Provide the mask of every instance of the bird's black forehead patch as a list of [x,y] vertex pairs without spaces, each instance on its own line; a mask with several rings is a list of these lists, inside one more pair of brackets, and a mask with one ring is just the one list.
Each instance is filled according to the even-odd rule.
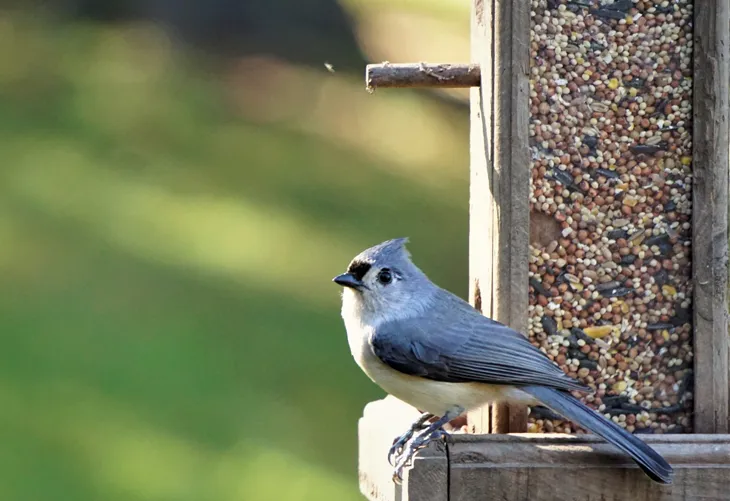
[[366,273],[371,269],[372,265],[366,262],[356,260],[350,263],[348,267],[347,272],[357,279],[362,280]]

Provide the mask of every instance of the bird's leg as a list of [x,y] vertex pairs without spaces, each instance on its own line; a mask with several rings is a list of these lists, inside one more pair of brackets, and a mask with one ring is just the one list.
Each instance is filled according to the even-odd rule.
[[402,470],[408,462],[419,449],[426,446],[430,442],[435,439],[444,438],[450,436],[443,428],[443,426],[462,413],[464,409],[457,407],[444,414],[443,416],[429,426],[414,439],[408,446],[407,451],[402,454],[395,467],[393,477],[394,483],[400,483],[402,480]]
[[407,431],[399,437],[395,439],[393,444],[388,453],[388,461],[391,466],[394,466],[394,459],[402,454],[405,445],[413,436],[416,431],[420,431],[425,427],[425,423],[435,415],[428,413],[423,413],[419,419],[413,423]]

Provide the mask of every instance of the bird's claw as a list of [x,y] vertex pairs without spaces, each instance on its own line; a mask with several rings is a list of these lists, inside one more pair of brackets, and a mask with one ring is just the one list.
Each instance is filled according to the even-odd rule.
[[410,441],[414,434],[415,430],[412,428],[396,439],[395,439],[393,444],[389,451],[388,456],[388,461],[391,466],[396,466],[394,465],[398,462],[398,458],[403,454],[405,445]]
[[417,421],[413,423],[409,429],[402,435],[394,440],[393,444],[388,453],[388,461],[391,466],[394,466],[397,461],[397,458],[402,455],[404,447],[411,439],[416,431],[420,431],[426,427],[425,423],[434,415],[425,412]]
[[[441,428],[430,432],[422,433],[413,440],[408,447],[406,453],[403,452],[402,447],[410,438],[403,443],[395,456],[398,460],[395,466],[392,479],[399,486],[402,482],[402,473],[404,468],[413,457],[417,451],[425,447],[434,440],[443,439],[447,438],[451,435]],[[396,444],[404,437],[408,434],[413,435],[412,430],[399,438],[396,442]],[[389,453],[389,462],[392,467],[391,456]]]
[[409,431],[395,440],[393,445],[390,449],[388,453],[388,461],[391,466],[395,466],[394,462],[403,452],[403,446],[409,441],[413,434],[413,433]]
[[400,458],[394,469],[392,478],[395,484],[401,485],[403,480],[402,474],[404,468],[415,452],[415,450],[412,450],[409,446],[409,450],[407,454],[403,454]]

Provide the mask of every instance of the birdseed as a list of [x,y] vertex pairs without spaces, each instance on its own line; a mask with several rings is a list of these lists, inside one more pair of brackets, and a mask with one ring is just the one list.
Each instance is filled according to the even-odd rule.
[[[529,339],[570,375],[595,390],[592,395],[574,395],[632,433],[691,433],[693,366],[691,311],[691,229],[692,146],[691,141],[692,98],[693,4],[687,0],[531,0],[530,79],[531,217],[553,217],[559,224],[555,233],[531,242],[529,267],[530,285]],[[528,425],[531,432],[583,432],[542,407],[532,407]]]

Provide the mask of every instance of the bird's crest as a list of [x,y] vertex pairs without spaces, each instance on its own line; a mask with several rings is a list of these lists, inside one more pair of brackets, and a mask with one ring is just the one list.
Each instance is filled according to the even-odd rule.
[[365,263],[369,264],[386,263],[410,258],[410,254],[404,245],[409,241],[408,237],[403,237],[385,241],[363,251],[353,259],[352,263]]

